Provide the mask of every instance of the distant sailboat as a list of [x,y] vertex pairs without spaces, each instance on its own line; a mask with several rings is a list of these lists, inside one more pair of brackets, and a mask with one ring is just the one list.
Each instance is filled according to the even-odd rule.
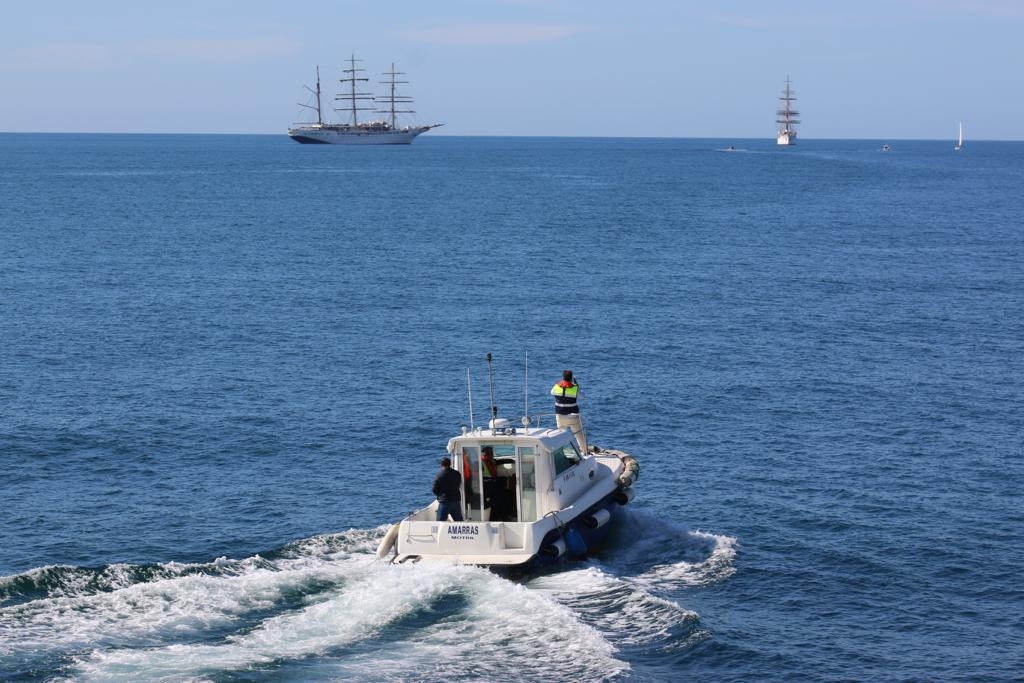
[[958,141],[954,149],[956,151],[961,151],[963,148],[963,126],[961,121],[959,127],[959,132]]
[[797,132],[794,125],[800,123],[798,119],[800,113],[792,107],[792,102],[797,99],[791,88],[791,82],[787,75],[785,90],[783,92],[783,96],[779,98],[784,104],[783,108],[777,111],[778,118],[776,122],[782,125],[777,134],[777,145],[795,145],[797,137]]
[[[386,94],[377,96],[367,92],[359,92],[361,82],[369,82],[367,78],[358,75],[366,70],[356,66],[359,61],[354,55],[347,60],[351,67],[342,71],[347,77],[339,79],[340,83],[349,85],[349,92],[340,94],[334,98],[349,105],[335,111],[349,113],[349,121],[345,123],[332,123],[325,121],[322,111],[320,76],[318,66],[316,90],[306,87],[315,98],[315,104],[298,104],[316,113],[316,123],[297,123],[288,130],[289,137],[302,144],[409,144],[419,135],[442,124],[399,126],[396,115],[416,113],[411,110],[400,110],[401,106],[411,105],[412,97],[396,93],[397,86],[409,82],[396,80],[396,76],[405,74],[396,71],[393,63],[390,71],[384,73],[390,80],[379,82],[390,89]],[[360,112],[372,111],[390,116],[373,120],[360,120]],[[369,103],[383,104],[382,108],[361,105]]]

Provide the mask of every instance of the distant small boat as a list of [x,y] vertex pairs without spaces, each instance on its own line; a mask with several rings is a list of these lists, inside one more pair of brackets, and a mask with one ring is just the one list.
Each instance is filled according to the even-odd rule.
[[886,152],[887,152],[891,151],[891,146],[887,144],[883,144],[882,149],[881,151]]
[[961,121],[959,125],[959,130],[958,141],[955,147],[954,146],[954,151],[962,151],[963,147],[963,126]]

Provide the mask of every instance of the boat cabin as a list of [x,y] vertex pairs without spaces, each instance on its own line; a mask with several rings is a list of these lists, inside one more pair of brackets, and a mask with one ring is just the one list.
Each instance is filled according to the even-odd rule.
[[[540,553],[557,558],[566,552],[570,541],[592,536],[609,518],[614,506],[626,504],[613,496],[627,497],[620,490],[625,466],[621,452],[600,450],[582,454],[571,429],[534,426],[512,427],[507,420],[495,418],[486,428],[466,429],[448,442],[447,449],[454,469],[462,474],[461,497],[463,521],[437,520],[438,501],[416,511],[391,528],[377,551],[381,558],[394,546],[396,562],[434,560],[493,566],[527,564]],[[573,534],[565,530],[575,524]]]
[[549,512],[561,510],[569,505],[585,491],[595,478],[596,466],[594,459],[581,453],[570,430],[560,429],[520,428],[503,426],[496,428],[479,428],[452,439],[448,442],[448,451],[452,459],[452,467],[461,473],[463,478],[462,498],[463,512],[466,521],[528,523],[536,521]]

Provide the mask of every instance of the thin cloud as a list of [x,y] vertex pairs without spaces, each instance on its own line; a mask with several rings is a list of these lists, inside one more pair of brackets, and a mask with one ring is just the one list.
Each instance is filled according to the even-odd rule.
[[932,1],[928,8],[948,13],[981,16],[1010,19],[1019,19],[1024,18],[1024,4],[1018,0],[980,0],[956,2],[952,1]]
[[235,38],[233,39],[186,40],[158,40],[134,44],[129,49],[137,54],[177,59],[228,62],[280,56],[290,53],[297,47],[293,41],[274,38]]
[[563,24],[508,23],[510,24],[471,24],[401,31],[397,34],[404,39],[416,42],[450,45],[492,45],[496,44],[513,45],[555,41],[571,37],[589,31],[588,27],[577,25]]
[[115,52],[109,45],[90,43],[50,43],[15,49],[8,51],[7,55],[0,55],[0,68],[24,70],[70,70],[74,71],[89,70],[103,67],[113,62],[115,58]]
[[877,3],[878,8],[884,8],[885,12],[873,11],[870,6],[855,14],[829,11],[815,12],[785,12],[763,11],[739,12],[715,12],[703,14],[705,20],[717,23],[746,29],[786,30],[790,29],[805,30],[855,26],[859,27],[902,22],[920,22],[923,16],[951,15],[1015,19],[1024,19],[1024,0],[896,0],[883,3]]
[[195,40],[157,40],[115,44],[97,43],[53,43],[13,49],[0,54],[0,69],[89,71],[104,68],[121,61],[143,58],[213,62],[237,62],[276,57],[290,53],[296,49],[297,43],[284,38],[248,38],[205,39]]
[[864,19],[847,15],[823,13],[812,14],[746,13],[731,12],[729,13],[714,13],[705,15],[705,19],[713,22],[742,28],[763,29],[803,29],[826,28],[838,26],[846,26],[864,23]]

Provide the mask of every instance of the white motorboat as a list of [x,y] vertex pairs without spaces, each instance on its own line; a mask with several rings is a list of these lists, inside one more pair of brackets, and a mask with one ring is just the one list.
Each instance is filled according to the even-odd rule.
[[560,558],[579,558],[594,552],[606,538],[618,510],[634,499],[634,484],[639,476],[639,462],[625,452],[592,446],[589,452],[581,452],[578,441],[570,429],[540,425],[547,415],[524,417],[519,427],[495,415],[485,428],[463,429],[461,434],[450,439],[446,448],[454,469],[463,474],[461,508],[465,521],[437,521],[437,500],[390,527],[376,554],[381,560],[391,554],[393,562],[439,561],[496,567],[526,568],[556,561]]

